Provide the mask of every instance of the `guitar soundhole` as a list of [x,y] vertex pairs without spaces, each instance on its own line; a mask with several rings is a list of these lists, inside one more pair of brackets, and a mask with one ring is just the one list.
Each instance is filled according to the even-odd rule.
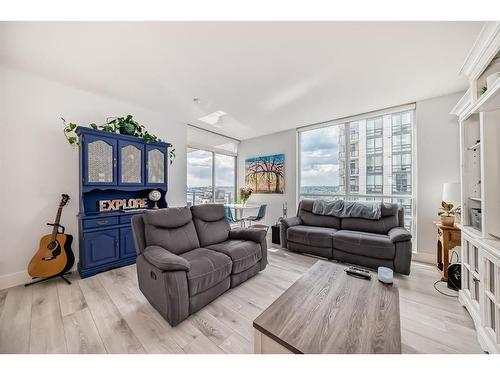
[[52,242],[48,244],[47,249],[48,247],[48,250],[52,251],[56,249],[58,245],[57,241],[52,241]]

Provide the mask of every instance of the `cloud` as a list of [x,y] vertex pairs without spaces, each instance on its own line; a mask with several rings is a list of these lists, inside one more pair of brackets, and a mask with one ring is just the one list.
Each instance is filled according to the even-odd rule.
[[330,127],[317,129],[301,133],[301,186],[334,186],[338,185],[339,175],[338,173],[339,167],[338,155],[339,151],[339,131],[341,130],[339,126],[334,126]]
[[[187,187],[207,187],[212,185],[212,153],[200,150],[188,152],[187,159]],[[216,154],[215,159],[215,178],[216,186],[234,186],[235,181],[234,172],[234,157],[224,155]]]

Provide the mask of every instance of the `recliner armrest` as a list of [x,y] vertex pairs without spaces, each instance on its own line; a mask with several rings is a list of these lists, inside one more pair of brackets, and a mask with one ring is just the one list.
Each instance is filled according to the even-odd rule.
[[181,257],[170,252],[162,247],[158,246],[149,246],[145,248],[143,254],[148,262],[162,270],[167,271],[178,271],[180,270],[189,271],[190,267],[189,262],[185,259]]
[[412,236],[411,234],[408,230],[403,227],[396,227],[389,230],[388,235],[390,239],[393,243],[397,242],[401,242],[411,240]]
[[235,228],[230,230],[229,235],[229,239],[235,239],[252,241],[258,243],[260,243],[265,240],[266,236],[266,229],[250,228]]
[[289,217],[291,218],[281,219],[281,224],[282,224],[288,228],[291,227],[302,224],[302,219],[301,221],[300,217]]

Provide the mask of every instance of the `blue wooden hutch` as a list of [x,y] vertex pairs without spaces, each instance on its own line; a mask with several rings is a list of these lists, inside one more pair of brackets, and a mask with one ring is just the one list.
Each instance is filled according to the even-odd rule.
[[[167,207],[166,199],[168,175],[168,148],[172,145],[163,142],[149,143],[140,138],[96,130],[90,128],[78,127],[76,131],[80,141],[80,149],[79,162],[80,168],[79,235],[79,259],[78,268],[80,275],[84,278],[109,269],[135,263],[136,254],[131,227],[131,217],[145,209],[122,209],[106,212],[99,212],[100,201],[121,200],[126,203],[132,200],[148,198],[148,194],[153,190],[158,190],[161,194],[161,198],[158,202],[158,207],[162,208]],[[148,209],[153,207],[153,202],[147,200]]]

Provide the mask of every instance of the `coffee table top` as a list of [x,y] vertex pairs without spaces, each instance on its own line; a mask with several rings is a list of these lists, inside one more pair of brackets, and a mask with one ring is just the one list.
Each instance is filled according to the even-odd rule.
[[260,315],[253,322],[253,327],[295,353],[401,353],[401,338],[399,300],[397,284],[386,285],[378,281],[376,272],[372,272],[372,280],[360,279],[347,275],[344,270],[347,266],[319,260],[314,265]]

